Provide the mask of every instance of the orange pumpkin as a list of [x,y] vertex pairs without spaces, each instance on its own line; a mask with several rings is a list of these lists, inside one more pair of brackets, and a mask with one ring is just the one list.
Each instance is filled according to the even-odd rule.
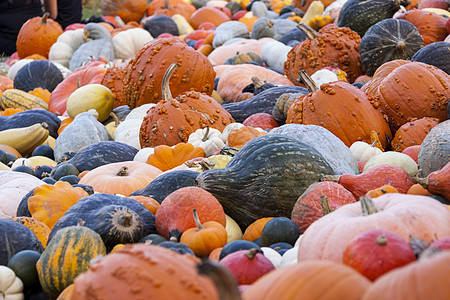
[[159,15],[163,14],[171,17],[176,14],[181,14],[189,23],[191,15],[196,11],[194,6],[182,0],[154,0],[148,5],[147,10],[147,16]]
[[70,183],[62,181],[58,181],[53,185],[42,185],[35,189],[33,195],[28,200],[28,208],[33,218],[43,223],[52,229],[54,225],[64,214],[68,209],[80,199],[88,196],[88,193],[80,187],[73,187]]
[[23,217],[12,217],[11,219],[24,225],[30,229],[36,236],[41,243],[45,250],[46,244],[47,246],[48,237],[50,233],[50,229],[48,226],[41,222],[35,219],[30,217],[26,217],[22,216]]
[[137,201],[143,205],[150,211],[155,215],[161,204],[154,199],[150,197],[140,196],[129,196],[129,198],[131,198]]
[[256,239],[260,238],[262,229],[263,229],[267,222],[274,218],[275,217],[265,217],[267,218],[262,218],[255,221],[247,227],[242,237],[243,240],[252,241],[256,240]]
[[197,210],[193,208],[193,215],[196,226],[195,228],[191,228],[185,231],[181,236],[180,242],[188,245],[193,251],[197,256],[203,257],[208,256],[213,250],[217,248],[222,247],[226,244],[227,240],[227,232],[224,226],[218,222],[212,221],[201,223],[197,214]]
[[418,195],[430,196],[434,194],[431,193],[420,184],[418,183],[417,183],[413,185],[408,189],[407,194]]
[[7,153],[9,153],[13,155],[17,158],[21,158],[22,156],[16,149],[8,145],[0,144],[0,150],[2,150]]
[[90,185],[95,189],[93,190],[100,193],[119,194],[128,196],[135,191],[143,188],[149,184],[155,177],[162,173],[158,168],[139,161],[126,161],[124,162],[112,163],[98,167],[90,171],[80,179],[79,183]]
[[134,0],[130,1],[124,0],[101,0],[101,11],[102,15],[107,16],[118,16],[122,19],[125,24],[131,21],[139,22],[143,17],[146,11],[147,5],[147,0]]
[[162,171],[166,171],[178,166],[191,159],[198,157],[205,157],[205,153],[203,149],[199,147],[195,147],[191,144],[187,143],[179,143],[172,147],[165,145],[156,146],[153,153],[149,156],[147,160],[147,164],[154,166]]
[[67,126],[73,122],[73,118],[67,117],[69,118],[67,118],[62,121],[61,122],[57,132],[59,136],[60,133],[61,135],[61,133]]
[[435,118],[425,117],[425,118],[413,120],[404,124],[399,128],[395,134],[394,138],[391,143],[392,149],[395,151],[401,152],[409,146],[420,145],[430,130],[438,124],[439,120]]
[[30,19],[22,25],[18,34],[16,45],[18,54],[21,59],[33,54],[39,54],[47,58],[51,47],[56,41],[59,36],[63,33],[63,30],[59,23],[48,18],[49,13],[45,13],[42,17],[35,17]]
[[0,94],[1,96],[1,92],[5,91],[5,90],[14,88],[13,84],[13,80],[5,76],[0,75]]
[[114,95],[115,99],[114,106],[117,107],[128,104],[124,100],[122,96],[123,84],[122,80],[124,71],[127,64],[122,64],[117,66],[107,69],[101,81],[101,84],[109,88]]
[[190,22],[194,29],[197,29],[201,24],[206,22],[210,22],[216,26],[214,27],[217,27],[221,24],[225,22],[230,21],[230,19],[225,13],[218,9],[214,7],[211,7],[205,6],[198,9],[192,14],[190,18]]
[[34,89],[33,90],[28,92],[28,93],[38,97],[45,101],[48,105],[50,99],[51,93],[46,89],[44,89],[40,87]]
[[375,198],[388,193],[399,193],[399,191],[394,187],[390,185],[384,185],[378,188],[374,189],[373,189],[367,192],[366,196],[368,196],[372,198]]
[[259,136],[266,135],[267,133],[268,132],[258,130],[251,126],[244,126],[238,129],[235,129],[229,133],[227,141],[228,145],[228,146],[240,149],[241,148],[249,141]]
[[444,41],[448,34],[446,30],[446,23],[447,19],[443,16],[436,14],[436,13],[418,9],[413,9],[415,10],[410,10],[401,15],[398,16],[399,19],[403,19],[410,22],[417,27],[418,30],[423,39],[424,47],[432,43],[440,41]]

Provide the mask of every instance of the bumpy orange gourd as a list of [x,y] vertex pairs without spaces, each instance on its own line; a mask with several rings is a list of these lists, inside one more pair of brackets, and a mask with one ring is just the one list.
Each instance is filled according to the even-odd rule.
[[8,108],[3,111],[0,111],[0,116],[10,116],[17,113],[24,111],[23,109],[19,108]]
[[182,142],[187,142],[190,134],[197,130],[208,126],[222,131],[226,126],[234,121],[230,114],[213,98],[203,93],[191,91],[185,92],[177,97],[172,99],[171,89],[169,89],[169,79],[178,64],[172,64],[167,70],[164,76],[162,84],[162,100],[149,110],[144,118],[140,128],[139,134],[141,147],[152,147],[160,145],[165,145],[172,146]]
[[355,79],[364,73],[360,60],[359,48],[360,36],[349,28],[343,28],[328,25],[324,27],[317,32],[313,31],[308,31],[308,39],[298,45],[294,46],[288,54],[287,59],[284,65],[284,72],[288,78],[290,80],[297,85],[301,85],[297,81],[299,70],[305,70],[310,75],[325,67],[334,66],[338,67],[347,74],[347,78],[350,83],[353,83]]
[[64,214],[67,210],[81,198],[88,196],[88,193],[80,187],[73,187],[70,183],[63,181],[58,181],[53,185],[42,185],[34,190],[33,196],[28,199],[28,208],[33,218],[47,225],[51,229],[54,225]]
[[181,255],[169,249],[155,245],[135,244],[129,244],[118,250],[93,263],[88,271],[81,275],[75,280],[74,289],[71,300],[91,300],[100,299],[104,300],[123,299],[187,299],[198,300],[202,299],[215,300],[219,299],[218,293],[211,279],[205,276],[199,276],[196,265],[200,260],[192,255]]
[[48,57],[51,46],[55,43],[57,39],[63,32],[63,30],[59,23],[48,18],[49,13],[45,13],[42,17],[35,17],[30,19],[22,25],[18,34],[16,45],[18,54],[20,58],[24,58],[33,54],[39,54],[45,57]]
[[146,11],[147,5],[147,0],[134,0],[130,1],[126,0],[101,0],[101,11],[102,15],[107,16],[118,16],[126,23],[133,21],[140,22],[144,15]]
[[114,106],[117,107],[128,104],[123,100],[122,94],[123,88],[123,82],[122,82],[124,71],[126,64],[122,64],[117,66],[107,69],[101,81],[101,84],[109,88],[114,95],[115,99]]
[[79,183],[82,184],[91,185],[95,191],[100,193],[119,194],[126,196],[128,196],[135,191],[143,188],[149,184],[155,177],[162,173],[162,171],[155,167],[139,161],[126,161],[122,162],[112,163],[98,167],[90,171],[80,179]]
[[147,164],[154,166],[162,171],[166,171],[178,166],[191,159],[198,157],[205,157],[205,153],[203,149],[199,147],[195,147],[191,144],[187,143],[179,143],[172,147],[165,145],[155,146],[154,153],[150,154],[147,160]]
[[404,124],[399,128],[395,134],[394,138],[391,143],[392,149],[395,151],[401,152],[409,146],[420,145],[430,130],[438,124],[439,120],[435,118],[426,117],[421,119],[413,120]]
[[177,96],[182,93],[188,91],[192,91],[203,92],[210,96],[213,92],[215,73],[212,65],[207,58],[188,45],[178,37],[154,39],[141,48],[134,58],[129,61],[127,66],[123,75],[123,99],[132,109],[146,103],[156,103],[162,99],[162,94],[161,90],[163,77],[168,67],[173,63],[178,63],[179,66],[170,79],[170,89],[173,95]]
[[33,90],[28,92],[28,93],[38,97],[45,101],[48,105],[51,94],[47,89],[44,89],[40,87],[34,89]]

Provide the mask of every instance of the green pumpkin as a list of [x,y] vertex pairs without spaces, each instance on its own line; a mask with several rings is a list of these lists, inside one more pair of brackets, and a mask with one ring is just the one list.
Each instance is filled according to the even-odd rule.
[[31,289],[36,288],[40,286],[39,279],[36,267],[36,264],[40,257],[41,253],[31,250],[24,250],[15,254],[8,262],[8,267],[12,269],[15,273],[22,281],[25,289]]
[[102,255],[106,255],[106,248],[99,234],[89,228],[81,226],[70,226],[58,231],[49,243],[38,261],[36,266],[42,288],[50,297],[55,298],[68,286],[73,283],[76,276],[88,270],[92,259],[94,259]]
[[256,138],[245,144],[230,161],[225,168],[208,170],[198,175],[196,181],[198,186],[213,194],[223,206],[225,213],[238,223],[241,229],[245,229],[256,220],[265,217],[290,217],[294,205],[299,196],[305,191],[310,184],[318,181],[323,175],[335,173],[323,157],[313,148],[294,138],[276,134],[271,134]]
[[293,246],[299,237],[301,233],[300,229],[295,222],[288,218],[283,217],[279,217],[268,221],[264,227],[261,232],[261,246],[268,247],[276,243],[287,243]]

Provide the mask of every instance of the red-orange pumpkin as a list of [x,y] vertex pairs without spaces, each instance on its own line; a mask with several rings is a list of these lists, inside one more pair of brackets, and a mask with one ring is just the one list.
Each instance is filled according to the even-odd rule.
[[421,119],[413,120],[404,124],[399,128],[395,134],[394,138],[391,143],[392,149],[395,151],[401,152],[409,146],[420,145],[425,137],[433,127],[439,123],[439,119],[427,117]]
[[125,0],[101,0],[101,11],[102,15],[107,16],[118,16],[126,23],[133,21],[138,22],[142,19],[146,11],[147,5],[147,0],[131,0],[133,1]]
[[147,10],[147,16],[159,15],[163,14],[171,17],[176,14],[181,14],[189,23],[191,15],[196,11],[194,6],[182,0],[154,0],[148,5]]

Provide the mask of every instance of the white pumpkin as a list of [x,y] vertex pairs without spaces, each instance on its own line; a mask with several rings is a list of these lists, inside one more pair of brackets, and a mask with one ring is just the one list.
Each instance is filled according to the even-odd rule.
[[78,48],[82,44],[85,42],[84,38],[84,29],[80,28],[82,29],[70,30],[66,31],[58,37],[57,41],[51,46],[49,54],[49,61],[56,62],[66,67],[68,67],[73,54]]
[[8,71],[8,78],[9,78],[13,81],[18,71],[24,66],[29,63],[33,61],[33,59],[20,59],[12,65]]
[[277,70],[277,71],[284,72],[284,65],[287,59],[287,55],[292,48],[292,47],[286,45],[278,41],[274,41],[266,43],[262,46],[261,51],[261,56],[263,60],[268,66]]
[[238,129],[244,126],[243,124],[238,122],[234,122],[229,124],[223,129],[221,137],[223,142],[227,145],[228,136],[233,130]]
[[329,70],[323,69],[316,71],[315,73],[311,75],[311,77],[317,86],[320,87],[322,84],[339,80],[338,75],[334,72]]
[[281,258],[280,264],[279,267],[282,267],[290,265],[297,264],[298,260],[297,255],[298,257],[298,247],[293,247],[285,252]]
[[241,239],[243,234],[242,231],[239,226],[232,218],[227,215],[226,216],[226,226],[225,228],[227,232],[227,244],[233,241]]
[[146,115],[148,110],[156,104],[150,103],[138,107],[132,110],[127,116],[117,127],[114,132],[114,141],[124,143],[132,146],[137,149],[141,149],[139,138],[140,127],[142,123],[143,119]]
[[0,299],[11,300],[24,300],[23,288],[23,284],[20,278],[16,276],[15,272],[7,266],[0,266]]
[[350,150],[357,161],[363,162],[367,162],[370,159],[375,156],[383,153],[380,149],[376,147],[365,142],[360,141],[356,141],[350,146]]
[[364,172],[376,166],[384,164],[396,165],[406,171],[410,176],[415,176],[418,171],[418,165],[410,156],[403,153],[392,151],[388,151],[381,154],[377,155],[373,157],[369,160],[367,162],[364,166],[363,171]]
[[141,149],[140,149],[135,156],[133,160],[134,161],[138,161],[147,162],[148,157],[155,152],[153,147],[146,147]]
[[16,168],[17,167],[24,165],[30,167],[30,168],[34,168],[33,164],[31,160],[27,158],[19,158],[15,160],[11,167],[12,170]]
[[269,247],[261,247],[261,251],[262,250],[265,257],[271,261],[275,268],[279,268],[280,266],[281,261],[282,257],[278,252],[273,249]]
[[151,35],[147,30],[140,28],[127,29],[129,30],[122,31],[115,35],[112,39],[114,50],[116,60],[117,59],[121,59],[126,60],[135,56],[135,55],[143,46],[145,44],[154,39]]
[[198,129],[189,136],[188,142],[196,147],[201,147],[205,152],[205,156],[209,156],[213,151],[222,149],[225,145],[222,139],[222,133],[218,130],[208,126],[203,129]]

